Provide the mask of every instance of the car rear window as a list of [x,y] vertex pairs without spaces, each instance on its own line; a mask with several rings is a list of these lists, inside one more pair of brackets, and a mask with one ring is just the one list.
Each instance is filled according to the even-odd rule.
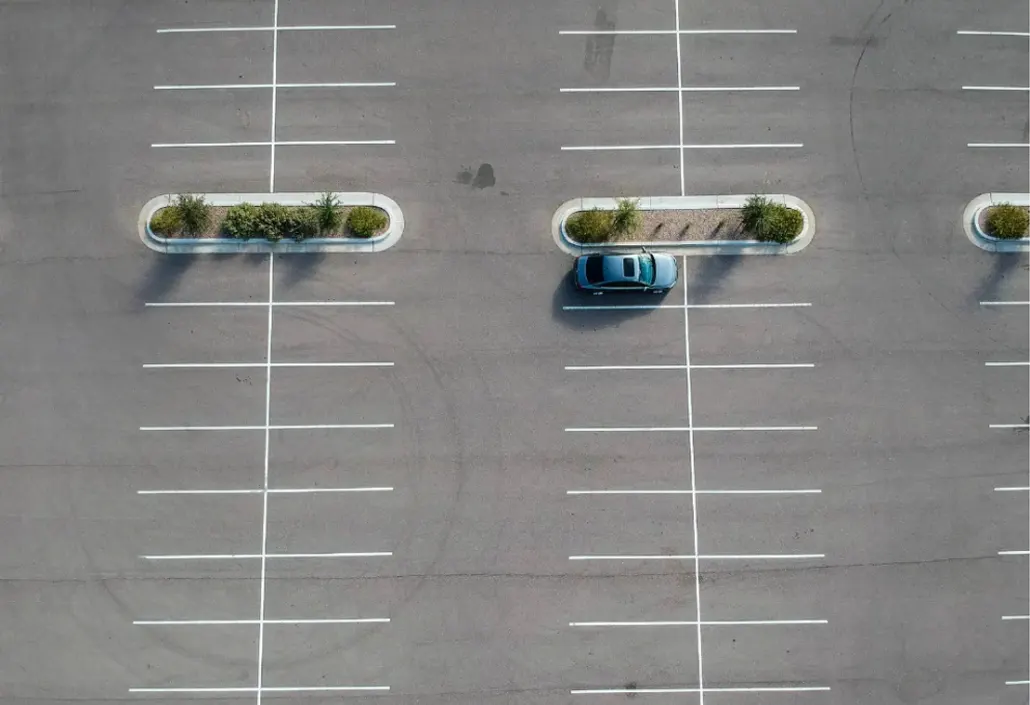
[[603,256],[595,256],[587,258],[585,270],[587,281],[592,284],[600,283],[603,279]]

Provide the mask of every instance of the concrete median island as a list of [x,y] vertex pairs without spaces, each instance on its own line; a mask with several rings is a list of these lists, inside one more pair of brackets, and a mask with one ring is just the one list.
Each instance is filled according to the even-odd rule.
[[570,200],[559,207],[552,220],[552,233],[557,244],[565,252],[575,255],[604,250],[622,250],[643,247],[677,251],[683,254],[794,254],[810,244],[814,232],[814,217],[808,205],[796,197],[781,194],[769,195],[743,195],[622,198],[587,198]]
[[142,209],[139,218],[139,236],[148,247],[162,253],[202,254],[260,252],[379,252],[395,245],[403,233],[404,219],[399,207],[392,199],[380,194],[361,192],[326,192],[322,193],[202,194],[168,194],[152,198]]

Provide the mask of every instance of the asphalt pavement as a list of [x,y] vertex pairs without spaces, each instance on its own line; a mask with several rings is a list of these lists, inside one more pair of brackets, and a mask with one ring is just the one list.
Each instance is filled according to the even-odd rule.
[[[1030,190],[1026,148],[1029,124],[1027,36],[1030,23],[1027,6],[913,1],[521,0],[343,3],[330,0],[0,2],[0,703],[335,702],[354,694],[379,702],[451,705],[649,702],[730,705],[1027,703],[1030,672],[1028,257],[981,252],[964,237],[963,207],[982,192]],[[798,256],[681,258],[681,283],[664,298],[578,297],[549,229],[552,212],[571,197],[698,195],[785,192],[809,202],[816,216],[816,240]],[[397,246],[378,255],[168,256],[147,250],[135,231],[140,206],[159,193],[269,191],[380,191],[400,203],[407,225]]]

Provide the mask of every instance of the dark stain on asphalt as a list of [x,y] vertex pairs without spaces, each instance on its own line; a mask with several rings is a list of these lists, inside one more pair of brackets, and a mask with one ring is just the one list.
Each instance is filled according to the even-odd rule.
[[[609,79],[615,39],[615,35],[588,35],[586,39],[586,50],[584,68],[591,77],[598,81],[605,82]],[[616,27],[616,21],[603,9],[598,9],[595,19],[594,28],[601,31],[613,31]]]
[[496,181],[492,164],[484,163],[480,165],[472,182],[472,186],[481,189],[495,186]]

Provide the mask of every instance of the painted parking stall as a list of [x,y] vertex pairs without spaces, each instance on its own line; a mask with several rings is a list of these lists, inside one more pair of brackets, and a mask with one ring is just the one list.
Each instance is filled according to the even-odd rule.
[[[349,408],[340,413],[359,419],[335,418],[295,419],[296,410],[277,411],[276,374],[292,389],[309,382],[292,374],[308,370],[323,375],[369,375],[395,367],[390,359],[292,359],[275,355],[277,321],[301,312],[338,311],[386,312],[396,304],[391,300],[294,300],[276,293],[277,265],[291,255],[260,255],[266,285],[260,298],[250,293],[235,300],[150,300],[143,305],[150,312],[188,317],[201,329],[216,318],[230,327],[235,318],[262,316],[265,333],[262,345],[233,345],[230,358],[218,358],[216,352],[204,352],[199,359],[173,358],[146,361],[142,368],[151,375],[195,378],[235,372],[237,381],[251,385],[263,400],[240,410],[238,419],[221,412],[218,420],[197,420],[187,411],[179,421],[140,424],[139,433],[179,437],[187,454],[196,436],[232,438],[234,445],[251,444],[263,454],[261,473],[253,480],[221,485],[206,481],[199,487],[139,487],[138,500],[146,504],[175,503],[175,507],[198,503],[217,515],[260,514],[248,539],[237,542],[250,548],[204,551],[205,535],[189,537],[183,550],[146,552],[138,558],[159,572],[239,576],[258,582],[257,598],[252,604],[235,604],[233,618],[206,614],[202,602],[193,613],[139,615],[132,623],[137,627],[182,638],[183,632],[194,632],[229,643],[253,644],[250,683],[235,683],[233,674],[223,673],[224,682],[145,682],[129,690],[134,696],[179,697],[241,696],[261,704],[264,697],[372,694],[390,691],[389,683],[347,682],[347,674],[339,673],[339,681],[278,682],[269,677],[269,653],[276,651],[276,639],[289,637],[285,629],[353,630],[388,627],[392,620],[382,612],[318,615],[293,613],[280,596],[269,598],[269,583],[277,566],[371,563],[394,560],[393,547],[362,542],[360,526],[322,551],[290,547],[291,532],[277,527],[278,514],[293,518],[297,502],[317,502],[318,511],[348,512],[395,491],[394,485],[369,483],[343,486],[303,485],[291,480],[289,461],[276,458],[275,447],[279,439],[306,434],[381,434],[388,438],[395,425],[389,417],[369,419]],[[267,154],[267,188],[275,194],[277,153],[293,147],[345,148],[351,146],[380,147],[396,143],[388,137],[284,139],[277,128],[277,113],[297,92],[385,90],[397,86],[392,80],[279,81],[281,37],[392,31],[396,24],[290,24],[284,20],[285,1],[269,0],[271,23],[159,27],[159,40],[174,48],[175,41],[199,44],[233,35],[271,42],[271,59],[266,78],[236,82],[214,78],[208,82],[170,81],[154,85],[154,90],[169,98],[230,95],[267,106],[268,121],[262,138],[222,139],[218,133],[184,140],[169,136],[150,145],[161,151],[232,150]]]

